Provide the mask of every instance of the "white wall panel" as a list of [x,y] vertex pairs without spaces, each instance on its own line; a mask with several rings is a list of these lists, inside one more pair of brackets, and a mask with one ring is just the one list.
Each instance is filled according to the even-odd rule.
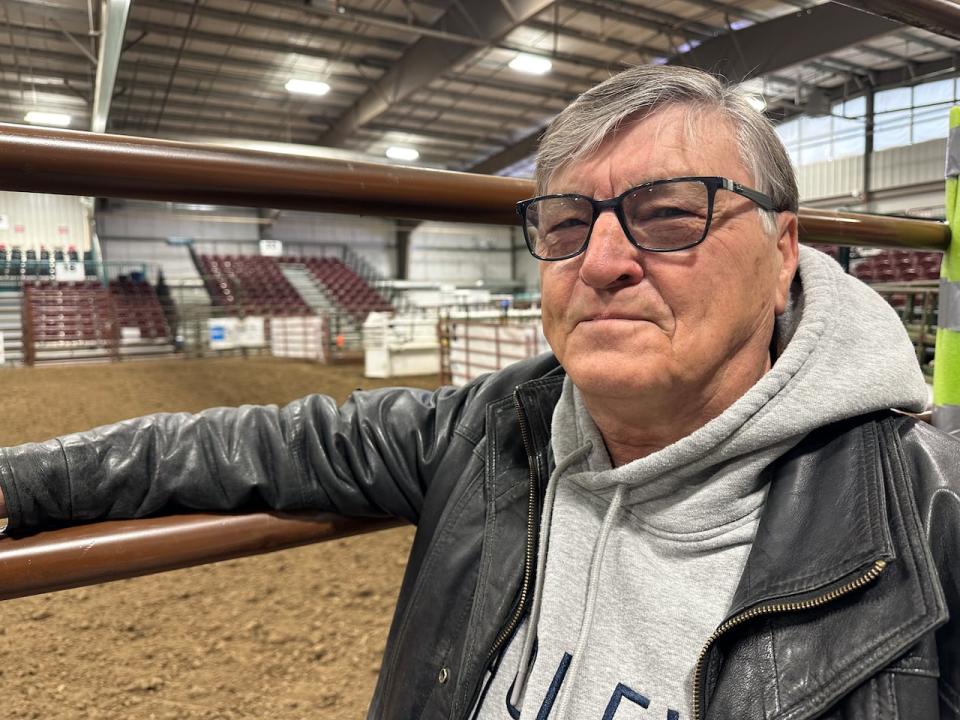
[[130,271],[139,263],[147,263],[150,280],[156,281],[156,268],[162,268],[167,281],[173,284],[184,282],[199,282],[199,277],[186,247],[166,244],[166,237],[192,238],[198,252],[240,254],[247,247],[256,253],[259,236],[259,220],[256,209],[220,207],[205,210],[192,210],[182,205],[132,201],[97,214],[97,225],[103,259],[108,263],[108,274],[112,277]]
[[409,279],[442,282],[464,283],[478,280],[502,281],[512,279],[513,250],[512,245],[513,229],[509,227],[432,222],[426,222],[417,227],[411,235],[409,263]]
[[876,191],[936,181],[942,182],[944,178],[946,147],[946,139],[937,139],[908,146],[890,148],[874,154],[871,177],[871,190]]
[[325,255],[323,245],[344,245],[365,259],[385,277],[396,277],[395,225],[392,220],[374,217],[335,214],[283,211],[268,230],[268,237],[285,242],[285,253],[300,255]]
[[5,217],[5,222],[0,222],[0,243],[9,246],[19,246],[24,249],[32,248],[38,250],[42,245],[48,249],[73,246],[81,252],[89,248],[89,227],[87,210],[81,197],[0,191],[0,216]]
[[259,241],[259,220],[255,209],[239,208],[218,208],[209,212],[191,212],[187,210],[169,208],[163,203],[151,204],[129,204],[121,208],[97,214],[97,224],[99,236],[109,238],[147,238],[188,237],[196,240],[221,241],[227,243]]
[[[156,282],[156,271],[158,267],[162,268],[167,282],[171,284],[180,284],[184,282],[200,283],[200,278],[190,256],[188,249],[184,246],[172,246],[158,239],[112,238],[101,238],[101,251],[104,259],[108,264],[109,276],[114,277],[123,272],[129,272],[137,263],[146,263],[149,280]],[[125,265],[116,266],[117,262]]]
[[863,156],[852,156],[830,161],[811,163],[797,168],[799,193],[802,202],[826,198],[859,196],[863,186]]
[[161,264],[168,280],[196,276],[185,248],[168,246],[164,240],[169,237],[192,238],[195,250],[201,254],[258,255],[261,236],[283,241],[286,255],[329,255],[333,246],[348,247],[363,257],[388,278],[395,275],[394,222],[388,219],[313,213],[283,212],[273,219],[261,218],[255,209],[219,207],[204,211],[192,211],[179,205],[131,202],[97,215],[98,227],[104,259],[110,262],[148,262]]
[[890,148],[874,153],[872,158],[871,185],[872,200],[867,204],[863,204],[863,157],[852,157],[804,166],[797,170],[801,202],[825,208],[886,213],[908,213],[923,217],[943,217],[943,182],[946,142],[943,138],[908,146]]

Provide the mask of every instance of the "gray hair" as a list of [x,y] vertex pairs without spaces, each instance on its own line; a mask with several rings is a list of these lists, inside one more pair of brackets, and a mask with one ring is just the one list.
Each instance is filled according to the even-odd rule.
[[[772,197],[775,207],[796,212],[798,208],[798,190],[795,175],[790,159],[771,122],[750,104],[745,93],[706,72],[688,67],[645,65],[623,71],[582,94],[550,123],[539,144],[535,177],[538,194],[545,194],[551,180],[561,171],[575,164],[597,149],[612,134],[630,122],[643,119],[669,107],[688,106],[699,115],[716,111],[735,128],[742,162],[752,176],[754,188]],[[760,209],[763,226],[772,234],[777,229],[773,214]]]

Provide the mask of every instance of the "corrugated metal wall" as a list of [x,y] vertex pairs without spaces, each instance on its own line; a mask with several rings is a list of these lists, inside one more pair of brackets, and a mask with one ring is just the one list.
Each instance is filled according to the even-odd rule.
[[871,190],[876,191],[933,182],[944,182],[946,147],[946,139],[937,139],[913,145],[893,148],[874,153],[871,177]]
[[345,245],[365,259],[384,277],[396,277],[395,225],[392,220],[374,217],[283,211],[269,229],[268,238],[284,241],[285,254],[306,255],[322,254],[322,245]]
[[836,160],[813,163],[798,168],[798,181],[801,203],[832,198],[858,198],[863,188],[864,156],[843,157]]
[[221,252],[235,253],[238,246],[247,245],[255,248],[259,235],[257,210],[241,208],[218,208],[208,211],[195,211],[160,203],[131,203],[97,214],[97,224],[103,258],[108,264],[109,275],[114,276],[129,269],[114,263],[148,263],[162,267],[167,281],[200,280],[186,247],[167,244],[166,239],[172,237],[193,238],[198,245],[202,242],[210,243],[212,247],[222,247]]
[[[872,161],[870,189],[875,198],[868,206],[864,205],[862,196],[863,188],[864,159],[861,155],[800,166],[797,170],[801,202],[816,205],[888,213],[910,211],[920,208],[942,216],[944,164],[946,142],[942,138],[912,145],[886,149],[873,154]],[[940,213],[935,213],[938,204]]]
[[477,280],[508,281],[512,279],[513,261],[513,229],[509,227],[454,224],[456,223],[424,222],[411,235],[409,261],[409,280],[463,283]]
[[0,191],[0,244],[38,250],[43,246],[49,249],[73,246],[80,252],[89,248],[89,227],[87,210],[81,197]]

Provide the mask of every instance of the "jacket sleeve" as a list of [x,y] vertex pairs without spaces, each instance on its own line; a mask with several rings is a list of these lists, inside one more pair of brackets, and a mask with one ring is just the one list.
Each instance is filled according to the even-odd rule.
[[949,620],[936,631],[939,660],[939,685],[942,719],[960,720],[960,570],[957,563],[960,558],[960,441],[922,423],[904,420],[901,424],[901,439],[905,453],[905,458],[915,491],[919,497],[918,507],[932,558],[939,574],[940,583],[949,614]]
[[283,406],[249,406],[211,409],[197,414],[156,414],[50,440],[0,450],[0,487],[7,502],[10,529],[114,518],[130,518],[187,510],[220,511],[259,506],[277,510],[316,509],[356,516],[395,516],[416,523],[431,478],[452,441],[457,420],[470,395],[470,389],[445,388],[435,392],[396,388],[354,393],[340,409],[329,396],[312,395]]

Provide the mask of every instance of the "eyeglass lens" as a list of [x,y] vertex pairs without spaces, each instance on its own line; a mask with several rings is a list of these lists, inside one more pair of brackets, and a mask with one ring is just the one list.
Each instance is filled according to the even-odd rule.
[[[698,180],[657,184],[636,190],[622,199],[623,218],[629,235],[637,245],[644,249],[664,251],[682,249],[696,244],[703,239],[709,217],[709,192],[707,186]],[[535,255],[547,259],[563,258],[577,254],[585,245],[592,225],[594,209],[589,199],[579,196],[562,196],[537,200],[528,206],[525,215],[526,233]]]

